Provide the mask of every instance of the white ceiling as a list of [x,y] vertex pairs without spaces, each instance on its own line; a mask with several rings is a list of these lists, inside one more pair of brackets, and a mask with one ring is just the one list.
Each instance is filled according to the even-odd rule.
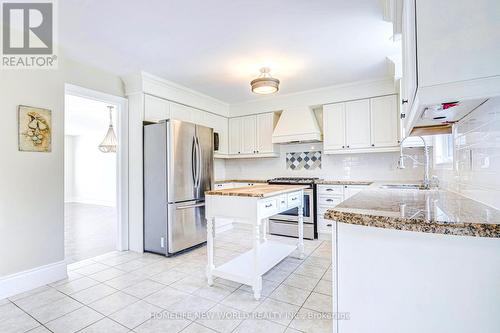
[[[109,111],[107,107],[109,104],[93,100],[71,95],[65,95],[65,135],[102,135],[102,139],[105,136],[109,126]],[[116,127],[116,108],[113,112],[113,122]]]
[[249,81],[258,75],[258,69],[264,65],[271,67],[271,74],[281,80],[281,94],[313,89],[342,83],[383,77],[389,75],[385,57],[398,51],[391,39],[392,25],[382,20],[382,8],[379,0],[269,0],[265,1],[231,0],[151,0],[147,1],[123,0],[92,1],[86,0],[65,0],[59,2],[60,18],[59,41],[65,53],[78,60],[123,75],[143,70],[219,99],[231,103],[255,99],[260,97],[250,92]]

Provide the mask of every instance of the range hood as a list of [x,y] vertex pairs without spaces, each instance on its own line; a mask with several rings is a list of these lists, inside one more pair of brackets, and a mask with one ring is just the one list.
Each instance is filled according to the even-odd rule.
[[313,111],[307,107],[300,108],[290,108],[283,111],[274,130],[272,137],[272,143],[285,143],[308,142],[317,142],[322,140],[321,131],[315,115]]

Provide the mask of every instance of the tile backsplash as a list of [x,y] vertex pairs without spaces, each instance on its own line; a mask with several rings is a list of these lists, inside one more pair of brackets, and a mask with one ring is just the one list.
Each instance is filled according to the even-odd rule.
[[443,186],[451,190],[500,209],[500,97],[495,97],[487,101],[455,125],[453,129],[454,147],[454,160],[453,167],[449,169],[435,169],[434,173],[438,175]]
[[[408,160],[407,168],[403,170],[397,169],[397,164],[399,152],[331,155],[321,154],[321,168],[309,169],[304,168],[296,170],[286,168],[286,158],[289,153],[302,152],[313,152],[322,151],[322,144],[316,143],[314,144],[292,144],[280,146],[280,157],[276,158],[236,159],[224,160],[224,168],[219,168],[220,172],[216,174],[216,179],[236,179],[240,178],[247,179],[268,179],[276,177],[317,177],[325,179],[376,180],[386,180],[421,181],[423,176],[423,168]],[[411,148],[404,151],[418,160],[423,162],[423,148]]]
[[321,161],[322,155],[321,151],[310,151],[308,152],[290,152],[286,154],[286,168],[293,170],[299,170],[304,169],[308,170],[321,169]]

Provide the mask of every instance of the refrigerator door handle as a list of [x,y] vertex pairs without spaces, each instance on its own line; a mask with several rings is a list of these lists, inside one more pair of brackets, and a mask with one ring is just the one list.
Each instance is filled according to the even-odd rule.
[[192,146],[191,159],[192,157],[191,164],[192,177],[193,179],[194,187],[198,187],[196,185],[197,180],[196,169],[196,137],[193,137]]
[[195,204],[182,206],[178,206],[177,205],[176,210],[189,209],[194,208],[201,207],[205,206],[205,203],[203,202],[201,203]]
[[196,167],[197,165],[197,177],[196,188],[199,188],[201,181],[201,147],[199,142],[199,138],[196,136],[197,154],[197,162]]

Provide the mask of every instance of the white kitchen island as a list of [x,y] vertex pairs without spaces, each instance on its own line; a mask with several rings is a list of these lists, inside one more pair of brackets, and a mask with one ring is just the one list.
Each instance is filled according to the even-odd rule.
[[500,319],[498,315],[500,307],[500,211],[452,192],[436,190],[381,189],[375,185],[361,192],[327,212],[325,218],[334,221],[334,230],[332,240],[334,333],[417,333],[428,332],[451,333],[467,333],[471,332],[500,333]]
[[[294,251],[299,249],[299,256],[303,259],[303,199],[306,186],[286,185],[271,185],[263,184],[250,187],[216,190],[206,192],[207,245],[208,259],[207,272],[208,284],[213,285],[213,277],[218,277],[244,284],[251,286],[256,300],[260,300],[262,287],[262,276]],[[214,264],[214,223],[217,218],[234,219],[241,223],[252,225],[253,239],[253,249],[217,267]],[[281,243],[277,241],[267,240],[266,220],[270,217],[293,208],[298,208],[298,241],[296,246]]]

